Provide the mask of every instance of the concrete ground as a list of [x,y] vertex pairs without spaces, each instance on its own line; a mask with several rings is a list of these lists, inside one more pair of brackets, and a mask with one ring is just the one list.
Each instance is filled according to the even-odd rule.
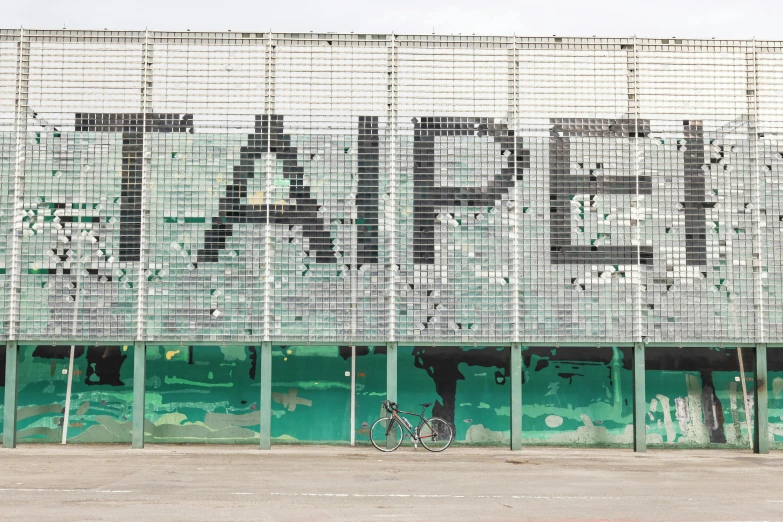
[[111,520],[200,521],[319,521],[338,520],[443,521],[598,520],[737,521],[783,520],[783,451],[764,456],[731,450],[709,451],[661,450],[640,454],[618,449],[590,449],[529,448],[516,453],[500,448],[450,448],[440,455],[406,446],[388,455],[369,447],[277,446],[265,453],[251,446],[157,445],[134,451],[125,446],[29,445],[0,451],[0,520],[73,521]]

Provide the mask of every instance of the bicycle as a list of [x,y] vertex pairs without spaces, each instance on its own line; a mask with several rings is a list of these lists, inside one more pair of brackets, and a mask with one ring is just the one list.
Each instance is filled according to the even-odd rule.
[[[420,443],[428,450],[434,452],[441,452],[450,446],[454,436],[454,430],[448,422],[440,418],[435,417],[427,419],[424,415],[425,410],[433,403],[421,403],[422,409],[421,415],[413,412],[401,411],[396,403],[386,400],[382,404],[390,416],[382,417],[375,421],[370,430],[370,438],[373,445],[377,449],[384,452],[390,452],[396,450],[401,444],[404,436],[402,430],[406,430],[415,446]],[[415,429],[405,417],[400,416],[400,413],[419,417],[419,422]]]

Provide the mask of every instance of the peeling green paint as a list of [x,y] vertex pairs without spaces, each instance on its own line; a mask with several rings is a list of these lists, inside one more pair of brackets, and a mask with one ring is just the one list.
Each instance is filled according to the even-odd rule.
[[[182,384],[194,386],[205,387],[222,387],[229,388],[233,386],[233,383],[229,382],[223,383],[211,383],[201,382],[175,377],[171,377],[167,376],[163,379],[165,384]],[[207,379],[214,379],[213,373],[209,371]]]

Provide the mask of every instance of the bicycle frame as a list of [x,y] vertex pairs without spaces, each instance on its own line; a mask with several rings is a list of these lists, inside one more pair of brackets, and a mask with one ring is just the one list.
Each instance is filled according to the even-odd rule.
[[[404,430],[408,432],[411,437],[415,440],[419,440],[422,438],[429,438],[435,436],[435,431],[424,416],[424,413],[418,414],[411,412],[399,410],[395,410],[391,412],[393,418]],[[403,418],[399,415],[400,413],[408,415],[419,417],[419,422],[415,429],[415,434],[407,425],[403,420]],[[420,432],[421,427],[425,425],[429,427],[431,432],[429,435],[425,435],[421,437],[417,434]],[[385,434],[388,437],[395,422],[390,422]]]

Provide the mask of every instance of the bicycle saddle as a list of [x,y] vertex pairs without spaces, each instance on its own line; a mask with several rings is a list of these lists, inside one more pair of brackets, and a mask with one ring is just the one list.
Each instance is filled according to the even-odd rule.
[[432,403],[424,403],[420,404],[420,405],[425,408],[428,407],[432,405]]

